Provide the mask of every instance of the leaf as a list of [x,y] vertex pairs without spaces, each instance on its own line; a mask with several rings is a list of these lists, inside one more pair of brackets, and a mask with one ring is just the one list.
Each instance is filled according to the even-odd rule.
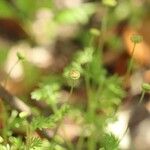
[[41,147],[42,146],[42,142],[40,138],[32,137],[30,140],[31,144],[30,142],[30,148],[33,149],[38,148],[36,147]]

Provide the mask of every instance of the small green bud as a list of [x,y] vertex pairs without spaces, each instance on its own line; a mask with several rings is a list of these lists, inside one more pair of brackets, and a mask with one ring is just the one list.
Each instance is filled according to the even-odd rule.
[[72,69],[69,74],[70,78],[74,80],[76,80],[80,78],[80,72],[78,70],[74,69]]
[[95,36],[99,36],[100,35],[100,31],[98,29],[94,28],[93,28],[91,30],[90,28],[90,33]]
[[18,60],[22,60],[22,61],[26,59],[24,58],[26,57],[22,56],[23,55],[18,52],[17,53],[17,56]]
[[112,6],[116,6],[117,5],[117,1],[115,0],[102,0],[102,2],[104,5],[112,7]]
[[20,118],[26,118],[28,115],[28,113],[26,112],[20,112],[19,115]]
[[132,42],[136,44],[141,42],[143,39],[143,37],[139,35],[134,35],[136,34],[132,35],[130,39],[131,39]]
[[142,86],[142,90],[146,92],[149,92],[150,90],[150,84],[146,83],[143,83]]

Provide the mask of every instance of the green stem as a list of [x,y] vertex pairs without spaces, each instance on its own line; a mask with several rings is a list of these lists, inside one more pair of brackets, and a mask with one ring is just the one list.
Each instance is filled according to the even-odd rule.
[[74,82],[71,86],[68,97],[66,101],[68,102],[73,92],[74,84]]
[[101,36],[100,42],[97,48],[99,50],[100,48],[100,55],[102,59],[104,57],[102,56],[103,54],[104,45],[106,37],[107,25],[108,10],[106,7],[104,11],[105,11],[103,18],[102,16],[101,30],[101,34],[100,38]]
[[127,75],[130,75],[131,72],[133,67],[133,57],[135,49],[136,43],[134,43],[131,55],[131,60],[130,58],[129,66],[127,71]]
[[26,137],[26,150],[30,150],[31,142],[31,127],[29,123],[27,123],[26,132],[27,136]]
[[96,140],[95,135],[95,133],[94,133],[89,137],[88,142],[88,150],[95,150],[96,148],[96,143],[95,138]]
[[144,98],[145,92],[146,91],[142,91],[142,95],[141,96],[138,104],[141,104]]

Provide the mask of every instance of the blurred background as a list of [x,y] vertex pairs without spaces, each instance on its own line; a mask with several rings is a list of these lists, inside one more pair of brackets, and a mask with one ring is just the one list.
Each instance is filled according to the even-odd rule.
[[[116,74],[118,78],[122,78],[126,74],[128,61],[131,56],[133,45],[130,39],[131,35],[136,34],[142,35],[143,41],[137,45],[136,50],[133,57],[135,62],[134,67],[134,71],[130,77],[130,81],[127,88],[123,90],[127,93],[123,96],[117,112],[117,121],[108,124],[108,128],[113,134],[119,138],[123,136],[123,139],[120,144],[120,149],[125,150],[131,149],[140,150],[150,150],[150,111],[149,94],[146,94],[143,104],[139,106],[137,104],[141,94],[141,85],[143,82],[150,83],[150,4],[149,0],[0,0],[0,83],[3,84],[7,81],[7,90],[12,94],[19,97],[31,107],[33,111],[38,114],[36,108],[41,109],[45,114],[49,114],[46,104],[43,102],[39,103],[31,98],[31,92],[38,88],[40,83],[55,83],[62,84],[59,93],[59,104],[62,104],[69,95],[69,87],[61,77],[64,71],[64,68],[70,64],[73,59],[75,54],[84,49],[90,42],[90,30],[94,28],[98,30],[102,36],[98,37],[95,43],[100,43],[103,50],[103,66],[108,73],[109,76]],[[81,133],[82,127],[80,123],[83,118],[80,118],[80,113],[84,113],[84,107],[86,107],[87,97],[82,79],[76,86],[71,96],[70,103],[73,109],[79,107],[82,111],[73,110],[72,115],[77,119],[72,119],[68,117],[63,122],[65,133],[64,135],[60,127],[60,132],[63,136],[63,137],[75,142]],[[17,51],[25,58],[25,62],[19,62],[13,67],[17,60]],[[129,130],[124,137],[123,135],[126,129],[129,124]],[[3,112],[1,107],[0,110],[0,118],[3,118]],[[0,124],[3,124],[3,119],[1,119]],[[51,92],[55,91],[55,86]]]

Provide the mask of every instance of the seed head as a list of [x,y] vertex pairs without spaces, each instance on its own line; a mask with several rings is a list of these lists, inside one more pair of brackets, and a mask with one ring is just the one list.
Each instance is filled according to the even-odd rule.
[[143,37],[139,35],[134,35],[136,34],[132,35],[130,39],[131,39],[131,41],[135,44],[140,43],[143,39]]
[[72,69],[69,74],[70,78],[74,80],[76,80],[80,78],[80,72],[78,70],[74,69]]

